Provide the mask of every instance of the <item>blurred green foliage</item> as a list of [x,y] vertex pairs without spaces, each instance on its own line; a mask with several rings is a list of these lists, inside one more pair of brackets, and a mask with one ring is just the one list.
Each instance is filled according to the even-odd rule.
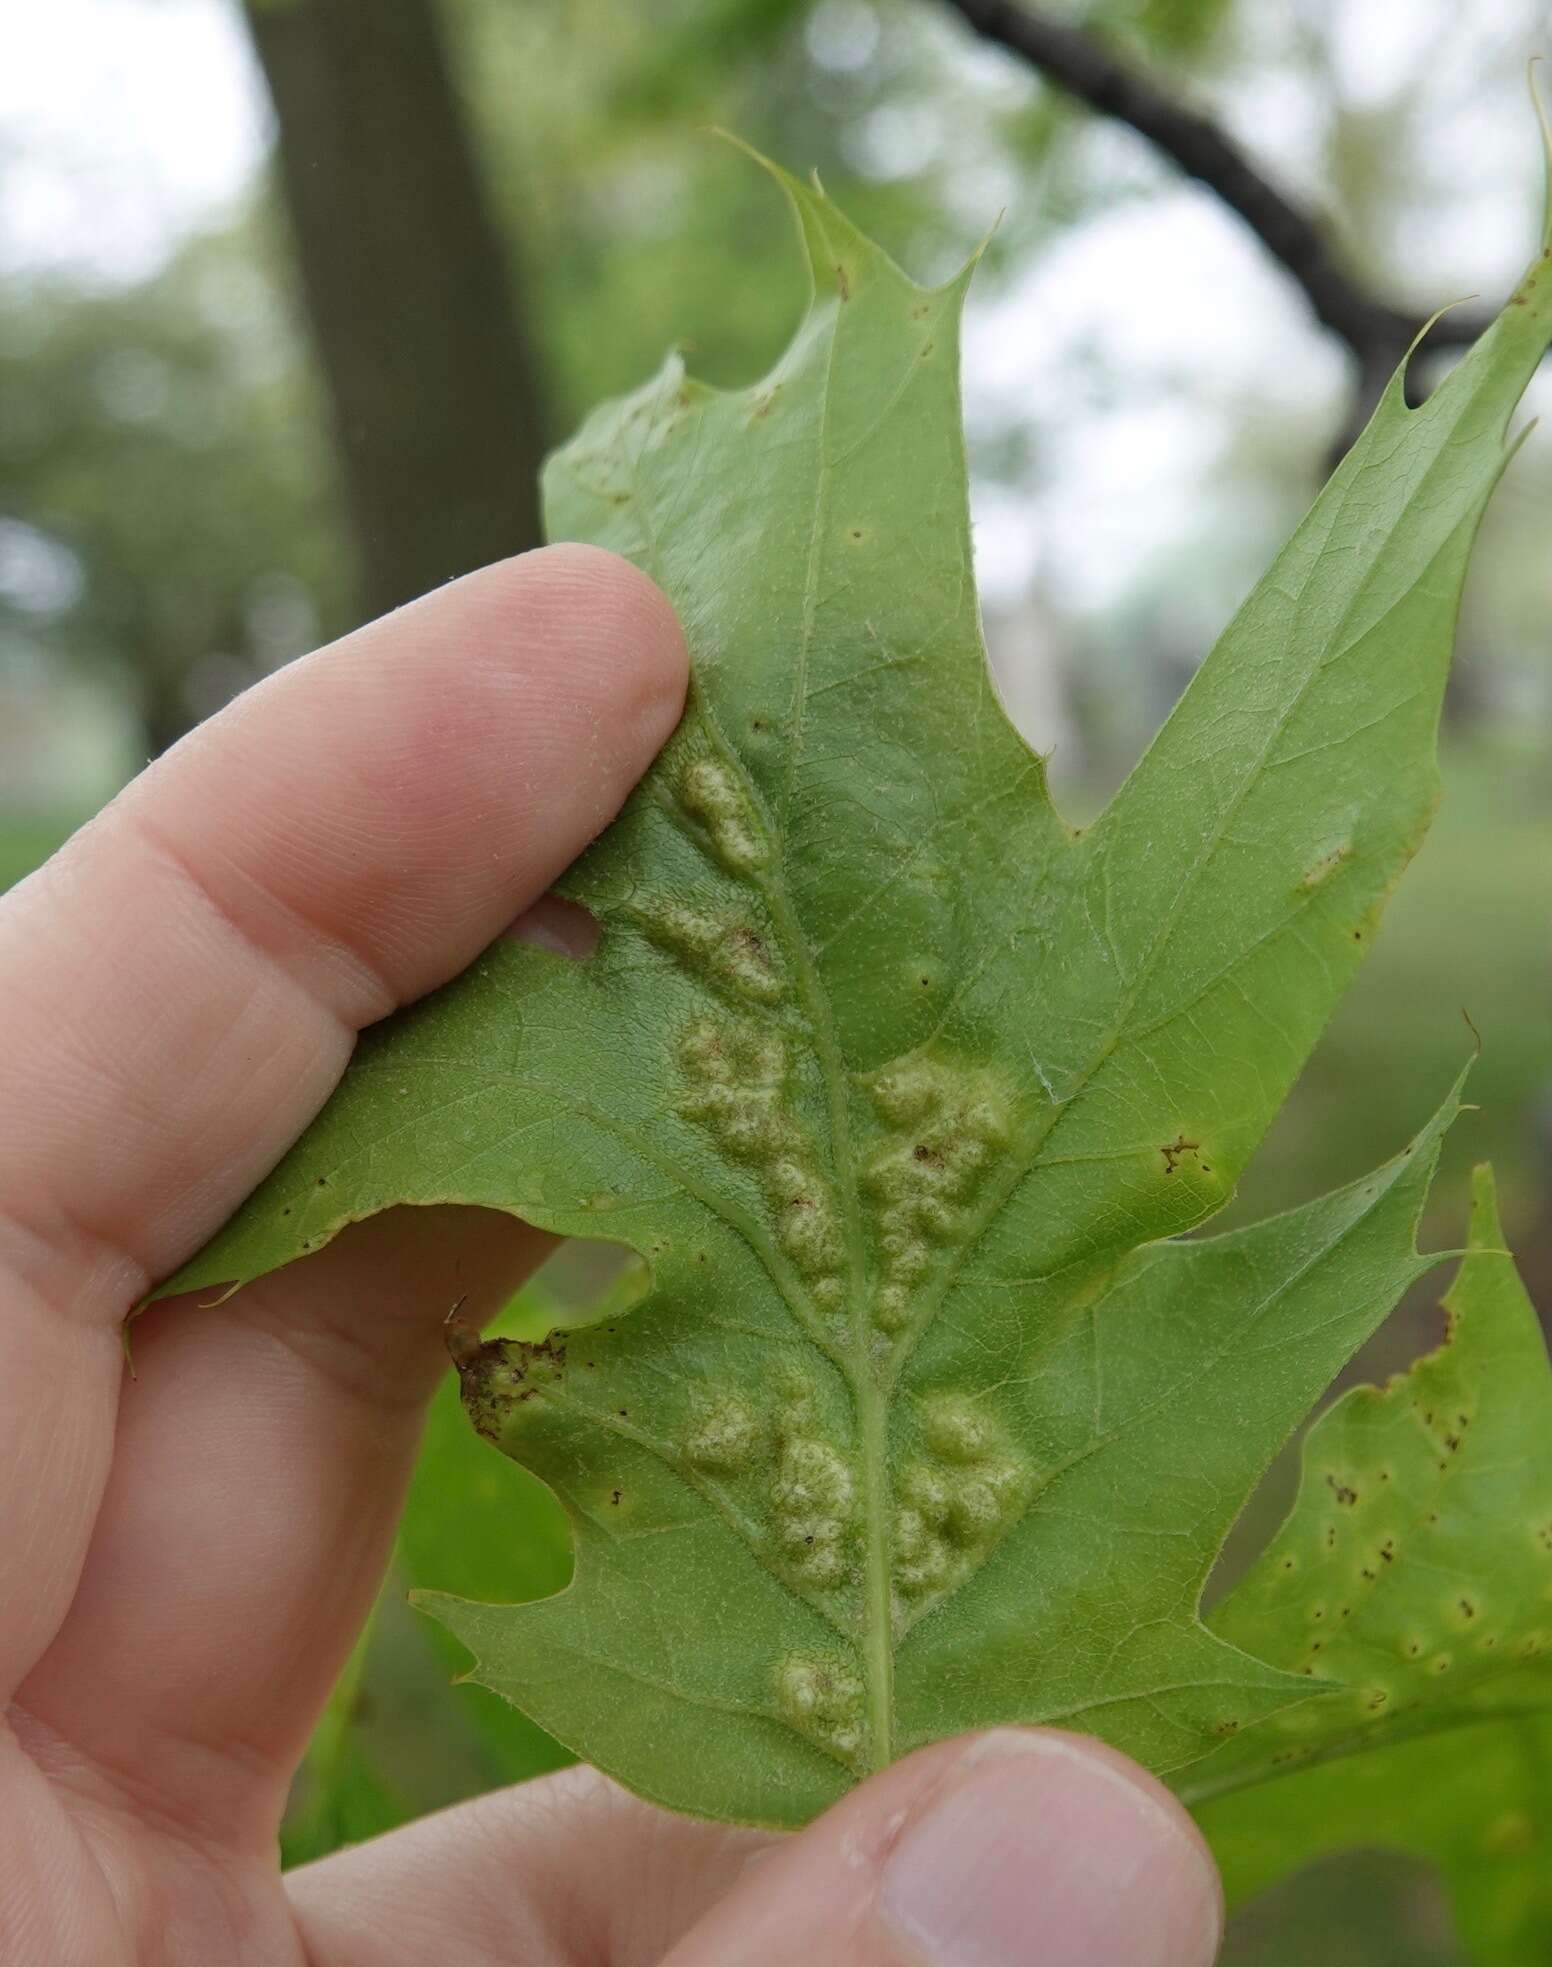
[[1219,1967],[1443,1967],[1469,1967],[1453,1935],[1438,1887],[1427,1867],[1392,1854],[1362,1851],[1323,1863],[1263,1896],[1232,1920]]
[[0,815],[0,892],[14,885],[37,867],[57,849],[86,815],[75,817],[40,815],[14,816]]
[[0,514],[61,554],[51,581],[0,581],[0,673],[24,651],[36,663],[77,668],[126,693],[157,749],[238,688],[344,626],[349,617],[350,551],[337,503],[326,418],[300,339],[267,270],[275,250],[273,228],[256,217],[229,232],[195,239],[144,286],[83,292],[57,279],[0,290]]
[[[560,1504],[532,1475],[490,1448],[465,1420],[455,1375],[447,1373],[434,1397],[402,1520],[394,1563],[382,1599],[338,1686],[300,1775],[282,1837],[285,1862],[302,1862],[461,1798],[544,1773],[573,1759],[535,1724],[484,1688],[455,1680],[468,1658],[444,1628],[412,1611],[407,1594],[420,1586],[448,1589],[475,1599],[512,1602],[546,1596],[566,1586],[571,1566],[569,1537]],[[560,1300],[537,1281],[518,1296],[491,1330],[512,1336],[541,1337],[556,1317]]]
[[281,1857],[286,1868],[314,1860],[340,1848],[390,1830],[416,1814],[380,1775],[362,1729],[368,1701],[363,1681],[376,1648],[378,1621],[375,1612],[363,1631],[319,1721],[281,1833]]
[[[1442,802],[1424,846],[1391,902],[1377,945],[1317,1049],[1300,1085],[1242,1182],[1231,1220],[1248,1220],[1360,1175],[1397,1151],[1481,1040],[1468,1091],[1475,1109],[1463,1116],[1446,1148],[1428,1225],[1442,1248],[1459,1246],[1466,1214],[1466,1179],[1474,1162],[1490,1158],[1498,1169],[1506,1221],[1518,1243],[1538,1233],[1547,1198],[1547,1163],[1537,1130],[1552,1121],[1552,1034],[1547,907],[1552,895],[1552,751],[1478,740],[1445,746]],[[1552,1274],[1538,1266],[1532,1284],[1552,1303]]]
[[[446,1376],[432,1404],[423,1449],[400,1529],[398,1565],[407,1586],[446,1589],[474,1599],[513,1602],[547,1596],[565,1587],[571,1574],[570,1538],[559,1502],[532,1474],[493,1451],[468,1423],[459,1400],[456,1377]],[[490,1762],[492,1782],[512,1782],[557,1766],[573,1758],[532,1722],[485,1689],[471,1683],[457,1688],[460,1705]],[[559,1306],[541,1286],[530,1286],[496,1328],[507,1335],[540,1338],[549,1330]],[[462,1648],[433,1620],[420,1621],[428,1646],[452,1673],[468,1663]]]

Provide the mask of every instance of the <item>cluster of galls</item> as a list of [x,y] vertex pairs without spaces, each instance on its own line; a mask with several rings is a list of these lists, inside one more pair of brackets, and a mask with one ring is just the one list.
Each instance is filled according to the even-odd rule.
[[734,1395],[722,1395],[713,1400],[695,1417],[684,1442],[686,1456],[695,1468],[717,1475],[735,1474],[749,1467],[764,1447],[764,1427],[760,1418],[746,1402]]
[[679,777],[677,789],[680,806],[702,825],[713,854],[732,874],[749,875],[766,865],[769,855],[767,844],[752,806],[731,770],[717,759],[703,756],[688,763]]
[[871,1089],[875,1108],[892,1129],[892,1139],[870,1160],[863,1180],[877,1202],[877,1277],[872,1300],[873,1322],[888,1335],[909,1324],[915,1296],[940,1261],[942,1252],[964,1241],[969,1232],[966,1209],[1012,1135],[1012,1104],[985,1073],[962,1070],[918,1057],[887,1068]]
[[684,1439],[684,1453],[693,1467],[708,1474],[725,1477],[757,1472],[773,1537],[784,1559],[805,1582],[828,1589],[841,1585],[850,1576],[856,1524],[858,1484],[853,1467],[823,1429],[808,1388],[793,1384],[775,1420],[763,1419],[745,1400],[733,1395],[717,1395],[695,1416]]
[[850,1762],[860,1756],[864,1743],[864,1687],[855,1670],[836,1659],[791,1656],[779,1662],[775,1675],[777,1700],[788,1721],[801,1732],[817,1739]]
[[726,1155],[753,1167],[759,1178],[780,1246],[822,1310],[837,1312],[844,1301],[844,1247],[838,1215],[811,1142],[789,1109],[787,1098],[788,1053],[780,1036],[749,1026],[697,1019],[681,1041],[680,1058],[686,1084],[680,1110],[706,1127]]
[[638,915],[643,932],[714,989],[762,1005],[776,1005],[787,993],[788,985],[773,963],[769,939],[754,922],[736,911],[711,912],[673,901],[660,901]]
[[939,1395],[923,1402],[920,1414],[921,1442],[926,1453],[902,1466],[896,1487],[894,1583],[901,1606],[954,1587],[982,1560],[994,1538],[1010,1523],[1027,1490],[1027,1466],[1009,1449],[996,1425],[974,1403],[958,1395]]
[[797,1405],[782,1432],[771,1494],[776,1536],[788,1560],[809,1583],[830,1588],[844,1582],[850,1568],[848,1547],[854,1522],[857,1485],[851,1467],[834,1446],[813,1430],[805,1406]]

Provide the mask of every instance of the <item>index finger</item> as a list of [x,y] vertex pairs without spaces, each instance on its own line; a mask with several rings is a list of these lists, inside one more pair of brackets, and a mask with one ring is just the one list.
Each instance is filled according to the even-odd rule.
[[643,574],[593,548],[551,548],[469,577],[271,678],[169,754],[0,908],[0,967],[8,1016],[0,1067],[0,1251],[0,1690],[13,1690],[58,1625],[71,1596],[106,1475],[120,1363],[119,1323],[134,1300],[208,1236],[299,1134],[339,1078],[359,1027],[452,976],[549,883],[611,816],[680,714],[686,666],[682,638],[666,601]]

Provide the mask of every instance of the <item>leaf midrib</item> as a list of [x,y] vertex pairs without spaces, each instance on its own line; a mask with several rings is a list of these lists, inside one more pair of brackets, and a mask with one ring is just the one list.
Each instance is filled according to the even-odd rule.
[[[765,895],[777,933],[784,943],[808,1012],[831,1122],[831,1157],[846,1227],[851,1306],[852,1351],[849,1360],[824,1342],[778,1281],[772,1265],[776,1255],[746,1233],[745,1240],[761,1260],[801,1330],[840,1371],[853,1400],[863,1461],[865,1542],[863,1622],[863,1677],[872,1765],[883,1768],[892,1758],[893,1722],[892,1543],[887,1495],[887,1394],[879,1391],[868,1350],[865,1241],[858,1210],[855,1154],[851,1145],[849,1080],[836,1038],[832,1007],[822,987],[785,878],[784,833],[773,826],[765,803],[692,672],[686,716],[698,713],[709,736],[751,800],[775,848],[772,876],[755,879]],[[837,312],[827,357],[817,461],[819,481],[807,572],[802,656],[793,705],[807,708],[803,687],[816,615],[813,602],[821,518],[831,465],[824,454],[840,316]],[[651,501],[636,499],[650,540],[653,569],[661,582],[664,573],[658,535],[651,522]],[[800,746],[795,740],[787,781],[789,792]],[[640,491],[639,457],[632,474]]]
[[772,872],[758,878],[779,940],[784,946],[805,1008],[826,1097],[831,1137],[831,1161],[846,1230],[851,1351],[831,1354],[848,1387],[856,1413],[863,1479],[864,1562],[862,1618],[862,1665],[871,1767],[885,1767],[891,1759],[894,1729],[893,1560],[888,1472],[888,1394],[872,1364],[866,1240],[860,1215],[858,1171],[851,1130],[850,1077],[842,1057],[829,996],[821,981],[787,884],[784,834],[773,826],[763,799],[708,703],[697,705],[709,737],[745,788],[773,845]]
[[[867,1288],[866,1244],[858,1202],[857,1163],[851,1137],[851,1077],[840,1052],[832,1009],[786,879],[785,828],[779,826],[702,690],[695,690],[694,708],[724,763],[742,784],[774,848],[770,872],[755,876],[788,957],[808,1018],[829,1112],[832,1162],[846,1228],[852,1342],[850,1356],[825,1349],[848,1385],[857,1420],[863,1479],[864,1551],[862,1661],[871,1759],[880,1768],[891,1760],[894,1726],[893,1685],[897,1636],[893,1617],[891,1509],[888,1489],[890,1404],[910,1360],[959,1276],[967,1251],[976,1246],[1042,1159],[1044,1149],[1087,1086],[1128,1034],[1127,1020],[1167,950],[1181,908],[1212,864],[1236,815],[1263,777],[1275,745],[1313,689],[1328,659],[1311,665],[1180,885],[1144,961],[1133,976],[1109,1032],[1074,1086],[1047,1116],[929,1292],[918,1315],[897,1340],[882,1371],[873,1362]],[[821,420],[815,526],[811,533],[800,682],[813,629],[811,609],[820,526],[830,468],[823,451],[835,342],[832,334]],[[1344,610],[1343,626],[1361,602],[1362,587]],[[1264,940],[1287,932],[1284,922]],[[798,1321],[812,1339],[810,1320]],[[932,1604],[939,1610],[952,1591]],[[1098,825],[1088,838],[1103,839]],[[794,715],[804,699],[794,697]]]

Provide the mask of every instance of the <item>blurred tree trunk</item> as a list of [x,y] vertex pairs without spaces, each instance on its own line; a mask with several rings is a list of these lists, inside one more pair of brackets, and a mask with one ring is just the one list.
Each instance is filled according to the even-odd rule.
[[471,568],[533,545],[539,537],[536,471],[545,446],[541,394],[508,251],[491,214],[440,31],[436,0],[244,0],[248,23],[272,95],[279,127],[279,170],[318,353],[330,393],[361,564],[363,608],[377,615]]

